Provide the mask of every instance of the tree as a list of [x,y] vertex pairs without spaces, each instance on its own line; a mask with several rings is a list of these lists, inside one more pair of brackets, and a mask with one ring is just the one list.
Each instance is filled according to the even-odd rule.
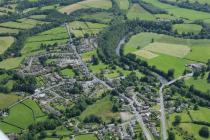
[[178,125],[179,123],[180,125],[181,119],[181,118],[178,114],[177,116],[176,114],[175,119],[173,123],[174,126]]
[[202,127],[199,131],[199,135],[202,137],[207,138],[209,138],[209,132],[208,127]]
[[175,134],[174,133],[170,131],[168,134],[168,140],[175,140]]
[[174,77],[174,74],[175,70],[173,69],[169,69],[167,75],[169,77]]
[[207,78],[207,80],[210,84],[210,71]]
[[93,54],[92,59],[93,65],[98,65],[99,63],[99,62],[98,58],[94,55]]

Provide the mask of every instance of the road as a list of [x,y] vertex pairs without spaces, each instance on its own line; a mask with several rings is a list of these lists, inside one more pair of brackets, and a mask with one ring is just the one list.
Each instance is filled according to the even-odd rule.
[[117,56],[120,56],[120,51],[121,47],[125,42],[126,36],[124,36],[120,41],[118,44],[117,49],[116,47],[116,52]]
[[168,86],[174,83],[179,80],[189,77],[192,77],[193,75],[193,73],[188,73],[190,74],[187,74],[183,76],[178,77],[178,78],[168,82],[164,84],[163,83],[159,90],[160,99],[161,113],[161,127],[162,125],[161,129],[162,133],[162,138],[163,140],[167,140],[167,131],[166,124],[165,115],[164,100],[163,95],[163,91],[166,85],[167,86]]

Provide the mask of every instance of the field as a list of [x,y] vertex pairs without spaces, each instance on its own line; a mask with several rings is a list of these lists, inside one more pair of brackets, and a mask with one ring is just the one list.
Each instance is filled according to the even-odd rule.
[[86,134],[84,135],[79,135],[75,136],[75,140],[98,140],[96,136],[93,134]]
[[15,34],[19,32],[19,30],[17,29],[12,29],[8,28],[0,27],[0,33],[14,33]]
[[128,19],[134,19],[149,20],[153,20],[155,19],[154,16],[144,9],[139,5],[137,4],[133,4],[128,11],[127,14]]
[[68,68],[64,68],[66,69],[61,70],[61,75],[68,78],[73,77],[75,74],[73,70]]
[[120,9],[124,10],[128,10],[129,6],[129,0],[116,0],[120,8]]
[[210,83],[207,82],[207,73],[204,77],[204,78],[199,77],[196,79],[192,78],[188,79],[185,80],[186,84],[189,86],[193,85],[195,88],[203,92],[208,92],[206,91],[210,90]]
[[[104,97],[104,98],[98,101],[92,105],[88,106],[86,110],[80,115],[80,119],[82,120],[86,119],[84,118],[86,117],[93,114],[98,116],[102,118],[103,121],[108,122],[112,119],[110,118],[114,118],[119,117],[119,114],[118,113],[114,113],[111,111],[112,107],[112,103],[109,98],[110,97]],[[103,109],[100,108],[103,107]]]
[[110,22],[112,20],[113,16],[113,14],[112,13],[104,12],[95,12],[97,13],[88,14],[90,15],[84,14],[79,18],[86,19],[94,19],[98,21],[100,21],[106,23]]
[[0,37],[0,54],[2,54],[12,45],[15,40],[13,37],[9,36],[7,37]]
[[152,33],[141,33],[131,37],[127,43],[125,45],[124,50],[124,54],[133,53],[142,58],[146,60],[151,65],[155,65],[157,68],[166,72],[170,69],[174,68],[175,70],[175,75],[177,76],[182,74],[185,69],[185,64],[194,63],[194,61],[197,62],[202,62],[206,63],[209,58],[210,60],[210,45],[209,47],[210,40],[196,40],[190,39],[192,40],[187,39],[175,38],[170,36]]
[[23,57],[16,57],[14,58],[9,58],[4,60],[0,62],[0,68],[4,69],[8,69],[6,70],[10,69],[14,69],[18,67],[19,67],[19,66],[23,59]]
[[193,20],[197,20],[208,19],[210,18],[210,14],[209,13],[197,11],[189,9],[181,8],[174,6],[172,6],[168,4],[162,3],[157,0],[142,0],[144,1],[152,4],[159,8],[164,9],[167,11],[168,11],[169,14],[173,14],[175,17],[179,17],[185,19],[193,21]]
[[80,9],[91,8],[98,8],[107,9],[111,8],[112,4],[110,0],[87,0],[80,2],[67,6],[64,7],[58,10],[63,13],[71,13],[75,11]]
[[163,43],[158,43],[154,42],[156,43],[152,43],[148,45],[145,48],[144,46],[144,50],[150,51],[156,53],[160,53],[176,57],[182,58],[187,55],[190,51],[190,48],[188,46],[182,45],[173,44]]
[[15,132],[17,131],[16,129],[24,129],[28,127],[31,124],[39,120],[45,119],[43,118],[45,117],[41,118],[37,118],[45,115],[41,110],[37,104],[32,100],[28,100],[30,99],[26,100],[25,101],[14,106],[9,110],[9,115],[3,119],[0,125],[0,128],[6,133],[13,132],[14,129],[13,129],[15,126]]
[[190,110],[190,114],[191,114],[193,120],[197,121],[201,121],[210,122],[210,116],[209,118],[210,113],[210,109],[209,108],[199,107],[199,110]]
[[20,99],[21,99],[21,97],[14,94],[4,94],[0,93],[0,109],[2,109],[8,107],[10,105],[11,105]]
[[176,29],[179,34],[186,33],[192,33],[196,34],[200,33],[200,32],[202,28],[202,26],[195,24],[176,24],[172,26],[174,27],[173,28],[174,32]]

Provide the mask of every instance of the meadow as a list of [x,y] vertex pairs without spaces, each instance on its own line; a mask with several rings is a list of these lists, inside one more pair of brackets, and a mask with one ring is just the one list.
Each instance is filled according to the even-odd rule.
[[14,94],[15,93],[6,94],[0,93],[0,109],[2,109],[6,108],[14,103],[20,99],[21,99],[21,97]]
[[116,0],[116,1],[118,4],[120,8],[120,9],[124,10],[128,10],[130,3],[129,5],[129,0]]
[[14,43],[15,39],[13,37],[9,36],[4,36],[6,37],[0,37],[0,54],[2,54]]
[[153,15],[144,9],[138,4],[133,4],[129,9],[127,13],[127,15],[128,19],[132,20],[133,19],[148,20],[154,20],[155,18]]
[[174,25],[173,26],[173,30],[178,32],[179,34],[186,33],[192,33],[197,34],[201,32],[202,26],[195,24],[176,24]]
[[108,9],[112,7],[112,4],[110,0],[84,0],[86,1],[77,2],[79,3],[71,4],[71,5],[60,8],[59,11],[63,13],[70,13],[80,9],[91,8],[97,8]]
[[[103,121],[108,122],[110,122],[111,118],[115,118],[119,117],[119,114],[118,113],[114,113],[111,111],[112,107],[112,103],[109,98],[111,97],[107,96],[102,99],[97,101],[97,102],[92,105],[88,106],[86,110],[83,112],[82,113],[79,118],[82,120],[83,120],[90,115],[94,114],[98,116],[99,117],[101,117]],[[101,108],[103,105],[103,111]]]

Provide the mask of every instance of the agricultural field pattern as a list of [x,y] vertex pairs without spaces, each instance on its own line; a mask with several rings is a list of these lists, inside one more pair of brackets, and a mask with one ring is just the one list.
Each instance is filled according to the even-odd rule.
[[0,0],[0,140],[210,140],[210,0]]

